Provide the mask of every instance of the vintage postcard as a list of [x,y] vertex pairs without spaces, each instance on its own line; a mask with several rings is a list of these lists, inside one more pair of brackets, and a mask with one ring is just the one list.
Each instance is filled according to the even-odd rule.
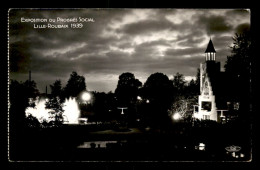
[[8,160],[12,162],[54,162],[58,161],[73,162],[190,162],[252,162],[252,84],[252,62],[250,20],[251,14],[249,9],[161,9],[8,9],[8,49],[9,75],[8,135]]

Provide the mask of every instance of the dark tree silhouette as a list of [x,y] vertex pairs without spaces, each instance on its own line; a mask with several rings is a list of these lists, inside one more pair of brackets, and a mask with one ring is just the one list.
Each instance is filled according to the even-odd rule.
[[38,94],[39,96],[39,90],[37,88],[36,82],[32,80],[31,81],[27,80],[23,83],[25,95],[27,97],[33,97],[33,98],[37,96]]
[[[24,82],[19,82],[15,80],[11,80],[10,83],[10,101],[11,105],[10,110],[13,111],[14,109],[14,113],[11,114],[18,114],[20,115],[16,115],[17,121],[21,121],[24,119],[25,116],[25,108],[29,106],[29,98],[34,98],[39,95],[39,91],[35,82],[33,81],[28,81],[28,80]],[[22,118],[23,118],[23,119],[19,119]]]
[[168,104],[172,101],[173,97],[173,85],[172,83],[167,76],[162,73],[153,73],[155,74],[150,75],[144,85],[143,89],[144,93],[144,97],[148,99],[151,102],[155,101],[158,102]]
[[245,32],[242,34],[236,34],[233,38],[233,45],[231,48],[231,56],[228,56],[227,59],[225,66],[225,70],[229,77],[230,82],[229,85],[231,100],[239,101],[241,103],[241,107],[240,108],[245,111],[249,110],[250,94],[250,84],[251,84],[250,80],[252,75],[251,72],[252,57],[251,46],[251,39],[250,34],[249,32]]
[[168,111],[169,115],[172,116],[177,113],[182,116],[180,117],[186,121],[192,120],[191,119],[191,118],[193,111],[193,105],[197,104],[197,96],[199,93],[199,69],[198,69],[196,81],[192,79],[190,82],[185,81],[184,77],[182,74],[178,73],[174,76],[173,82],[174,90],[174,101],[171,107]]
[[65,97],[77,97],[81,91],[86,90],[86,85],[84,76],[80,76],[76,73],[78,72],[73,71],[71,74],[69,79],[64,89],[64,93]]
[[60,96],[61,96],[62,92],[62,87],[61,80],[57,80],[52,84],[54,85],[50,85],[51,91],[51,93],[53,97]]
[[227,59],[225,66],[224,65],[226,73],[230,73],[230,76],[237,77],[244,76],[248,77],[250,66],[251,58],[251,39],[249,33],[246,33],[242,34],[235,34],[235,36],[233,38],[233,44],[231,52],[232,53],[231,56],[228,56]]
[[177,72],[173,79],[173,83],[174,87],[178,89],[179,90],[185,89],[184,88],[186,82],[184,77],[183,74],[178,73],[180,72]]
[[[35,82],[31,81],[19,82],[15,80],[11,80],[9,88],[10,88],[10,108],[9,112],[10,136],[10,145],[13,146],[10,150],[11,154],[12,155],[16,155],[16,153],[22,153],[21,148],[25,146],[23,146],[25,138],[24,137],[25,130],[28,122],[26,121],[25,114],[25,110],[29,105],[29,98],[32,98],[38,95],[38,90]],[[31,122],[35,122],[35,120],[28,120]],[[13,157],[11,159],[15,157],[13,156]]]
[[115,89],[115,94],[120,105],[122,105],[122,106],[131,104],[135,103],[135,102],[137,98],[138,93],[138,89],[142,86],[142,84],[139,80],[135,78],[134,74],[128,72],[126,73],[122,73],[119,77],[119,78],[116,90]]
[[173,85],[175,93],[175,98],[181,96],[183,96],[185,94],[186,82],[184,77],[182,73],[181,75],[179,72],[177,72],[173,79]]
[[[125,117],[121,119],[127,120],[125,121],[130,122],[131,122],[135,119],[136,115],[136,102],[138,94],[139,89],[142,85],[142,84],[139,80],[135,78],[134,74],[127,72],[126,73],[122,73],[119,77],[119,78],[116,90],[115,89],[115,94],[117,101],[117,106],[122,107],[127,107],[127,110],[124,111],[125,115],[120,115]],[[119,109],[118,112],[119,115],[121,113]]]
[[[28,93],[25,92],[28,90],[28,86],[23,85],[26,83],[19,82],[15,80],[11,80],[10,83],[10,104],[11,102],[10,109],[10,115],[11,125],[17,127],[15,126],[19,126],[23,127],[24,120],[25,116],[25,108],[29,105],[28,103],[29,99]],[[16,129],[19,130],[19,128]],[[32,93],[34,92],[29,92]]]
[[93,95],[94,100],[93,101],[93,109],[95,116],[96,119],[101,120],[108,120],[112,118],[111,116],[113,116],[112,113],[113,110],[115,110],[114,104],[115,100],[113,96],[113,94],[109,93],[107,94],[103,92],[94,92]]
[[148,107],[147,107],[146,111],[145,116],[148,120],[149,123],[153,126],[153,125],[157,126],[166,125],[167,123],[168,116],[167,111],[170,107],[173,100],[174,95],[173,92],[173,86],[172,81],[170,81],[168,77],[162,73],[155,73],[151,75],[150,75],[144,85],[142,89],[142,98],[149,101],[149,103],[145,103],[150,106]]
[[200,93],[200,68],[198,68],[197,71],[195,83],[196,87],[197,85],[197,90],[196,90],[199,95]]
[[199,95],[199,89],[196,83],[196,82],[197,81],[192,79],[188,84],[185,91],[185,95],[186,97]]
[[62,115],[64,111],[62,107],[63,106],[61,102],[59,97],[55,97],[50,99],[46,102],[45,106],[46,104],[46,109],[50,109],[52,110],[48,113],[50,113],[50,117],[51,121],[46,125],[52,127],[57,127],[62,125],[63,121],[63,117]]

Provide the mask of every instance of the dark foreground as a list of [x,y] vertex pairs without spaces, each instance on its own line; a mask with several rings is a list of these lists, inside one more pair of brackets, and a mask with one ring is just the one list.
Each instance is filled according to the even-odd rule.
[[[33,129],[24,129],[17,135],[10,134],[10,159],[14,161],[127,161],[203,161],[251,161],[251,128],[249,124],[241,122],[231,124],[223,125],[199,126],[193,127],[184,123],[179,123],[175,124],[169,129],[165,131],[157,129],[147,129],[135,127],[130,127],[123,129],[115,129],[100,125],[68,125],[61,128]],[[232,145],[240,146],[241,150],[236,153],[237,158],[233,156],[225,150],[225,147]],[[198,146],[201,142],[206,146],[200,150]],[[108,142],[105,146],[97,143]]]

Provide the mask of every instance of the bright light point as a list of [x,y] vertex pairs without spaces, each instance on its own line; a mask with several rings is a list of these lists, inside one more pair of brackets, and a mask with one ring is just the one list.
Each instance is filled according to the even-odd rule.
[[82,100],[87,101],[89,101],[91,99],[91,95],[87,92],[84,92],[82,95]]
[[199,146],[199,150],[205,150],[205,144],[204,143],[200,143]]
[[173,116],[174,121],[175,120],[179,120],[181,117],[179,113],[175,113]]
[[147,100],[146,99],[146,103],[149,103],[151,101]]
[[141,100],[143,99],[139,96],[137,96],[138,101],[139,100]]

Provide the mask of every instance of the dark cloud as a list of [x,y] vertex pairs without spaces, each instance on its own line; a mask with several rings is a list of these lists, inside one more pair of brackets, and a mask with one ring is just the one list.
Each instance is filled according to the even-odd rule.
[[27,44],[20,41],[19,41],[14,44],[10,44],[9,48],[11,49],[9,55],[10,55],[9,60],[10,58],[10,71],[15,72],[27,72],[29,70],[31,58],[31,54],[29,52],[29,48],[30,48]]
[[250,25],[248,23],[244,23],[239,25],[235,28],[235,32],[239,34],[250,31]]
[[127,24],[123,27],[117,30],[119,32],[134,35],[146,33],[161,31],[168,29],[174,29],[175,27],[175,25],[169,21],[165,19],[161,19],[163,20],[149,20],[141,21],[129,24]]
[[202,15],[198,20],[198,24],[200,24],[205,25],[207,33],[210,34],[217,33],[221,33],[229,31],[232,29],[232,25],[230,25],[230,24],[226,22],[225,17],[212,15],[213,16],[208,16]]
[[[204,61],[204,54],[209,38],[210,33],[217,53],[218,62],[224,63],[230,52],[228,46],[232,45],[232,36],[234,36],[234,32],[240,32],[249,26],[249,15],[247,11],[227,10],[222,11],[216,10],[170,9],[82,9],[72,10],[68,9],[58,10],[41,10],[17,9],[9,11],[9,23],[10,64],[11,78],[23,81],[28,78],[28,71],[32,70],[33,79],[37,82],[38,87],[41,91],[45,91],[45,86],[51,84],[57,79],[61,79],[64,86],[65,85],[72,71],[76,71],[81,75],[85,75],[88,88],[92,90],[103,91],[114,91],[118,80],[118,76],[124,72],[130,72],[134,73],[136,77],[144,82],[150,75],[156,72],[161,72],[168,75],[173,75],[178,72],[187,76],[195,76],[199,63]],[[60,17],[64,18],[79,17],[87,17],[96,19],[94,23],[88,23],[84,24],[84,29],[33,29],[33,23],[21,23],[21,17],[28,18],[53,18]]]

